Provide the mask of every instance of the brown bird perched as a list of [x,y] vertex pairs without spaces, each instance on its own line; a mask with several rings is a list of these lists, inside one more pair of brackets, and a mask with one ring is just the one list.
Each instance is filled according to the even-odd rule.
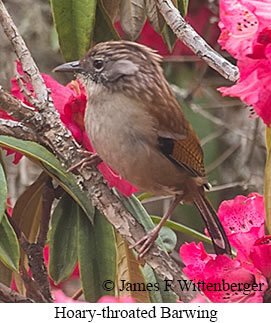
[[85,125],[87,133],[93,146],[99,157],[124,178],[140,189],[149,192],[159,195],[174,195],[174,200],[168,211],[157,226],[131,247],[142,244],[139,253],[140,258],[148,251],[156,238],[160,229],[176,207],[181,201],[194,204],[197,208],[206,224],[217,254],[226,254],[231,255],[231,248],[223,228],[213,207],[206,197],[204,188],[207,184],[203,161],[203,152],[197,136],[185,116],[174,96],[160,66],[161,58],[156,52],[145,46],[130,41],[111,41],[100,43],[90,49],[80,61],[72,62],[58,66],[54,71],[69,72],[76,72],[86,88],[88,100],[85,115]]

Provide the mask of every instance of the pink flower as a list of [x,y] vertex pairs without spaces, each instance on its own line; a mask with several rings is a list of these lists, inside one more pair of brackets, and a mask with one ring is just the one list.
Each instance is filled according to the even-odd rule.
[[182,245],[180,249],[180,255],[183,261],[186,266],[184,269],[185,274],[190,273],[193,278],[202,279],[202,274],[207,263],[212,259],[214,259],[214,256],[212,255],[207,254],[201,241],[197,246],[194,241],[191,243]]
[[[237,257],[233,260],[225,256],[219,256],[207,254],[201,242],[197,245],[193,243],[183,245],[180,249],[180,255],[186,266],[183,270],[187,276],[202,287],[202,281],[205,287],[209,285],[209,289],[202,290],[209,299],[214,302],[263,302],[263,296],[268,286],[266,279],[270,279],[271,273],[271,236],[264,236],[264,228],[265,214],[263,197],[255,192],[247,196],[238,196],[233,200],[223,201],[219,207],[218,214],[230,242],[237,250]],[[214,290],[215,284],[224,286],[221,290]]]
[[[56,81],[50,76],[45,74],[41,74],[47,87],[51,90],[51,94],[54,104],[60,115],[61,120],[64,124],[71,132],[76,141],[82,145],[86,149],[92,152],[94,152],[85,130],[84,123],[84,116],[87,99],[84,87],[79,81],[73,81],[65,86],[62,85]],[[124,195],[128,196],[139,190],[122,178],[103,162],[98,167],[107,181],[110,187],[115,187]],[[29,104],[21,91],[17,80],[13,79],[11,93],[16,97],[23,101],[25,104]],[[33,88],[29,81],[26,81],[27,77],[25,76],[19,63],[17,61],[17,69],[20,75],[24,75],[25,79],[23,81],[26,87],[30,93],[33,93]],[[0,112],[0,117],[9,118],[4,112]],[[16,157],[15,161],[17,161],[21,158],[21,154],[16,153]],[[14,153],[11,149],[8,153]]]
[[256,241],[252,247],[250,251],[250,258],[257,269],[259,269],[267,279],[271,279],[271,236],[269,235],[261,238],[257,240]]
[[[188,302],[191,303],[208,303],[208,299],[204,296],[202,294],[198,293],[191,301]],[[177,300],[176,299],[176,303],[184,303],[183,301]]]
[[97,302],[98,303],[136,303],[135,300],[131,297],[121,297],[117,298],[112,296],[104,296],[100,298]]
[[189,303],[208,303],[207,299],[202,295],[201,294],[197,294],[195,298],[190,301]]
[[271,78],[271,30],[270,26],[271,18],[271,2],[268,0],[220,0],[220,21],[219,26],[221,30],[221,34],[218,41],[224,49],[230,53],[236,58],[240,73],[240,78],[236,85],[228,88],[223,87],[218,90],[224,95],[228,95],[238,97],[247,104],[253,106],[255,113],[261,117],[268,127],[271,122],[271,112],[270,108],[271,98],[271,90],[269,85]]
[[53,296],[54,300],[54,303],[84,303],[84,302],[76,300],[73,299],[65,295],[63,291],[60,289],[56,289],[52,291]]
[[232,246],[236,248],[238,252],[238,258],[247,259],[251,248],[257,239],[264,236],[264,231],[265,213],[263,197],[256,193],[251,193],[246,197],[241,195],[234,198],[233,200],[223,201],[218,210],[218,215],[225,229],[227,235]]
[[[186,266],[183,270],[186,275],[193,281],[206,296],[209,299],[213,302],[225,303],[236,302],[263,302],[263,294],[267,288],[265,277],[258,272],[254,273],[242,266],[242,265],[238,260],[234,260],[222,255],[218,256],[214,255],[210,255],[206,258],[206,253],[201,242],[196,246],[199,252],[195,258],[186,256],[191,252],[194,255],[195,247],[194,243],[183,245],[180,249],[180,255]],[[198,262],[201,262],[201,267],[198,266]]]
[[[55,301],[53,302],[58,303],[83,303],[85,302],[75,300],[65,295],[63,291],[60,289],[57,289],[53,290],[53,296]],[[134,299],[131,297],[121,297],[117,298],[112,296],[103,296],[96,302],[99,303],[136,303]]]

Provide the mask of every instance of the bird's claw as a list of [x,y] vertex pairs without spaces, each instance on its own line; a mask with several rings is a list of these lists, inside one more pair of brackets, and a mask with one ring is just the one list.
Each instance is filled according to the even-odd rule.
[[146,235],[144,236],[139,240],[135,243],[129,247],[131,249],[142,244],[143,244],[137,252],[138,252],[138,254],[137,258],[140,259],[144,257],[150,249],[154,243],[158,236],[158,234],[157,230],[154,229],[146,233]]
[[73,165],[65,171],[68,173],[73,171],[79,167],[80,167],[80,170],[87,166],[96,166],[103,161],[101,159],[96,153],[93,153],[88,151],[80,150],[79,152],[87,156],[81,160],[77,163]]

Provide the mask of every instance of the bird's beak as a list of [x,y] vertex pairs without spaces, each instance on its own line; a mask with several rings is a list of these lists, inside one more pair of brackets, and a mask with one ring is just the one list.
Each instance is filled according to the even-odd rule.
[[66,63],[63,64],[58,66],[53,69],[53,72],[82,72],[83,70],[81,66],[79,61],[75,61]]

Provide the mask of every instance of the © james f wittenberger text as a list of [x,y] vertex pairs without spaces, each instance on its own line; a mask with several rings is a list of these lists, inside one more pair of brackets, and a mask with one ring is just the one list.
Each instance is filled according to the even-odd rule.
[[[179,285],[181,290],[184,291],[218,292],[225,291],[236,292],[240,292],[245,295],[249,295],[257,291],[262,291],[263,283],[256,283],[228,282],[224,278],[219,282],[206,282],[202,280],[198,281],[190,280],[178,280]],[[161,290],[166,291],[170,291],[171,287],[171,280],[164,280],[162,285],[158,282],[152,283],[131,283],[125,280],[120,280],[119,291],[157,291]],[[103,281],[103,289],[107,291],[114,290],[115,286],[114,282],[110,280]]]

